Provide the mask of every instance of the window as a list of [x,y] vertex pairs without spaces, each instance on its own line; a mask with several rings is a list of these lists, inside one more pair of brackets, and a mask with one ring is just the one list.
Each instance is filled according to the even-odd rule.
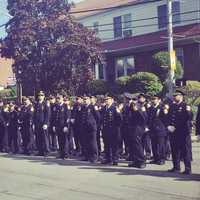
[[[167,18],[168,12],[167,6],[165,3],[164,5],[158,6],[157,10],[158,12],[158,25],[159,29],[164,28],[168,27],[167,26],[168,20],[168,16]],[[178,1],[174,1],[173,3],[172,1],[172,6],[173,20],[173,24],[177,24],[181,22],[180,13],[180,2]]]
[[176,48],[175,50],[176,52],[176,56],[177,58],[181,63],[184,69],[184,53],[183,48]]
[[125,76],[133,74],[135,71],[135,63],[134,58],[133,56],[129,56],[127,57],[117,58],[116,61],[116,78],[123,76]]
[[113,18],[114,24],[114,38],[122,37],[122,17],[120,16],[116,17]]
[[114,38],[118,38],[123,36],[126,37],[132,36],[132,17],[131,13],[127,14],[124,14],[126,15],[116,17],[112,20],[114,20]]
[[99,22],[94,22],[93,25],[93,29],[98,35],[99,31]]
[[131,19],[132,21],[132,17],[131,14],[127,14],[123,16],[123,26],[124,24],[123,29],[131,29],[132,24]]

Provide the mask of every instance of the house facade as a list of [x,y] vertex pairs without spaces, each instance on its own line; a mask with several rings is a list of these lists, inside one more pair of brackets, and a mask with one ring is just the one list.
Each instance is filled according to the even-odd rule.
[[[94,12],[82,12],[74,14],[76,19],[85,26],[94,30],[99,38],[101,38],[103,51],[105,55],[105,63],[101,65],[96,65],[94,71],[97,79],[114,80],[121,76],[128,75],[140,71],[148,71],[150,72],[153,66],[153,60],[152,56],[159,51],[166,51],[168,48],[167,25],[167,0],[86,0],[78,4],[71,10],[77,12],[84,10],[89,10],[94,9]],[[184,71],[184,79],[189,80],[200,80],[200,0],[189,0],[185,1],[179,0],[174,0],[172,5],[173,19],[174,47],[177,57],[183,65]]]

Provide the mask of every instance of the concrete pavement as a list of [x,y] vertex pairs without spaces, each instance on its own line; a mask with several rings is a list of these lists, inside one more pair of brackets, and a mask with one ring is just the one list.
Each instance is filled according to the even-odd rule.
[[193,175],[172,174],[165,171],[171,167],[171,161],[167,162],[165,166],[147,165],[147,168],[143,169],[127,168],[127,162],[123,161],[118,167],[90,164],[81,161],[73,160],[59,160],[52,157],[47,158],[30,156],[32,157],[20,155],[0,154],[0,200],[87,200],[142,200],[146,199],[151,200],[169,200],[174,199],[187,200],[189,199],[200,200],[200,143],[193,143],[193,155],[194,159],[193,164]]

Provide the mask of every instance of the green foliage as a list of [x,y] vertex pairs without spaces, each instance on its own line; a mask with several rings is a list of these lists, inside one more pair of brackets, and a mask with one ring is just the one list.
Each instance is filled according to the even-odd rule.
[[92,80],[94,81],[90,81],[87,85],[87,92],[92,95],[104,95],[109,91],[109,87],[107,82],[103,80]]
[[114,84],[115,84],[115,88],[113,89],[115,89],[115,93],[120,94],[125,93],[123,92],[128,92],[128,90],[127,85],[130,80],[130,76],[123,76],[117,79],[116,80]]
[[4,99],[7,98],[5,99],[10,98],[16,98],[16,87],[8,87],[8,88],[1,91],[0,92],[0,98]]
[[92,68],[97,60],[101,59],[100,40],[96,38],[95,32],[85,27],[81,24],[75,21],[69,13],[71,5],[64,0],[22,0],[18,1],[8,0],[8,10],[10,15],[13,16],[8,23],[6,27],[7,34],[6,38],[1,41],[1,56],[8,58],[12,58],[14,61],[13,68],[17,79],[22,81],[23,86],[30,87],[30,82],[34,91],[43,90],[47,93],[62,88],[66,89],[71,95],[81,93],[85,90],[88,81],[93,79]]
[[[170,63],[170,59],[169,54],[170,53],[162,51],[164,52],[159,52],[154,55],[153,57],[155,66],[154,65],[153,72],[157,75],[158,75],[161,80],[161,81],[165,81],[167,79],[169,70]],[[175,75],[175,79],[179,79],[182,78],[183,74],[183,69],[181,63],[176,58],[176,66]]]
[[147,72],[139,72],[131,76],[129,81],[128,82],[127,86],[130,93],[135,93],[140,92],[150,94],[156,94],[161,92],[163,88],[163,86],[161,82],[157,76],[155,74]]

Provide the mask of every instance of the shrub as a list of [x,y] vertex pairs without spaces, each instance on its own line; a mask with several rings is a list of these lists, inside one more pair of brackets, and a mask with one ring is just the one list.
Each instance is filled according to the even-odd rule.
[[151,95],[156,94],[161,92],[163,88],[163,86],[161,82],[157,76],[155,74],[147,72],[139,72],[131,76],[129,81],[128,82],[127,86],[130,93],[138,93],[138,92],[142,93],[146,93]]
[[[153,72],[157,75],[158,75],[161,80],[161,81],[165,81],[167,78],[169,70],[170,63],[170,59],[169,54],[168,52],[167,52],[164,51],[156,53],[153,57],[155,66],[153,68]],[[181,63],[176,58],[176,66],[175,75],[175,79],[179,79],[183,77],[183,69]]]
[[109,89],[108,88],[108,83],[106,81],[102,80],[92,80],[94,81],[90,81],[87,86],[87,92],[91,94],[92,95],[103,95],[107,93]]

